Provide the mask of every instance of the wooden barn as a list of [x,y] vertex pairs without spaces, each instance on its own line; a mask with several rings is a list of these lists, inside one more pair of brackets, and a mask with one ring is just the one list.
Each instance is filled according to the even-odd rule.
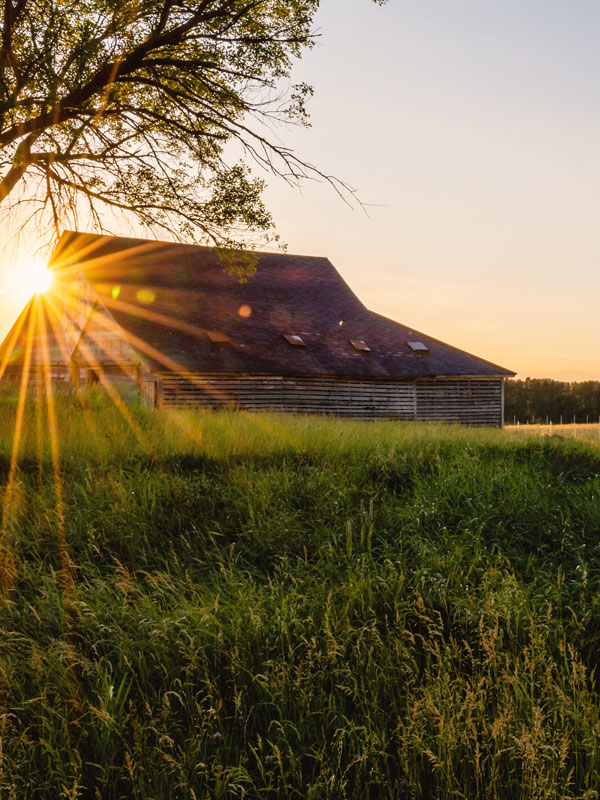
[[[244,280],[214,248],[135,239],[65,232],[51,259],[55,282],[47,295],[32,301],[8,335],[0,351],[3,382],[18,382],[25,368],[32,382],[51,379],[54,385],[81,387],[98,382],[113,390],[140,394],[151,407],[205,406],[335,415],[367,419],[438,420],[499,427],[503,422],[503,380],[514,373],[368,310],[327,259],[274,253],[247,254],[255,269]],[[42,327],[32,320],[36,304],[44,308]]]

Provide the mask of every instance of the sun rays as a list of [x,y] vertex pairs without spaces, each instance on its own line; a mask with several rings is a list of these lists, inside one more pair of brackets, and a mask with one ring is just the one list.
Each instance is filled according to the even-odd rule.
[[28,385],[28,373],[30,368],[33,343],[33,333],[35,322],[35,316],[33,308],[28,319],[25,350],[23,364],[23,376],[19,389],[12,446],[2,512],[2,522],[0,546],[0,588],[5,591],[12,586],[15,576],[16,564],[9,539],[9,527],[15,502],[16,486],[15,479],[23,426],[26,396]]
[[[60,575],[62,589],[68,592],[74,585],[71,564],[67,547],[63,508],[58,429],[54,404],[47,332],[48,313],[39,293],[35,293],[27,307],[27,313],[22,370],[19,386],[12,445],[2,511],[2,524],[0,532],[0,587],[4,593],[11,588],[16,578],[16,560],[12,552],[11,525],[18,514],[19,476],[19,456],[25,434],[26,422],[30,422],[34,431],[38,464],[38,477],[41,489],[44,479],[45,441],[49,445]],[[27,420],[28,400],[32,401],[34,420]],[[3,360],[3,369],[10,360],[10,351]],[[22,323],[17,329],[22,333]],[[13,347],[18,337],[13,338]]]
[[17,302],[27,302],[30,298],[48,291],[53,285],[53,274],[46,266],[33,256],[24,256],[16,262],[9,276],[6,291],[10,298]]
[[[27,305],[0,348],[0,387],[17,391],[12,444],[5,483],[0,535],[0,592],[7,593],[17,578],[11,530],[22,511],[19,502],[21,460],[29,442],[36,457],[40,492],[50,482],[54,501],[53,526],[57,548],[57,572],[62,590],[68,595],[75,588],[75,570],[69,547],[64,509],[61,452],[55,395],[61,384],[78,399],[91,435],[98,432],[94,414],[89,407],[85,390],[92,380],[101,387],[142,449],[152,461],[155,453],[136,412],[132,410],[123,397],[123,385],[129,383],[141,397],[143,376],[151,370],[167,372],[201,388],[210,406],[232,406],[231,398],[201,376],[192,374],[188,368],[139,335],[118,325],[111,312],[125,314],[168,330],[179,331],[206,344],[207,330],[152,308],[156,287],[145,285],[137,287],[148,301],[141,306],[130,302],[113,289],[123,275],[123,254],[97,255],[93,245],[86,244],[78,254],[72,245],[53,256],[51,271],[31,262],[19,266],[19,276],[14,281]],[[143,265],[148,246],[144,245],[130,250]],[[188,422],[173,415],[174,424],[184,426],[190,435]],[[255,422],[269,434],[267,419]],[[85,279],[90,272],[94,275],[95,287]],[[80,265],[85,260],[85,277]]]

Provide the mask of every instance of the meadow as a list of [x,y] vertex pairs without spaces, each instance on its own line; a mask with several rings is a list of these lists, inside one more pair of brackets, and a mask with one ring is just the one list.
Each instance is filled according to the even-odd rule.
[[548,424],[523,424],[519,426],[513,425],[507,425],[504,429],[508,432],[525,436],[539,436],[546,437],[550,436],[559,439],[566,437],[570,437],[591,444],[600,445],[600,424],[596,423],[584,424],[586,423],[577,423],[575,424],[554,424],[551,426]]
[[32,403],[27,406],[17,466],[11,464],[16,407],[13,399],[0,400],[0,465],[4,497],[0,570],[0,798],[138,798],[144,800],[175,798],[340,798],[503,798],[597,798],[600,787],[600,710],[596,666],[600,648],[600,448],[577,439],[414,423],[379,423],[227,412],[122,412],[93,393],[82,406],[70,398],[57,398],[56,440]]

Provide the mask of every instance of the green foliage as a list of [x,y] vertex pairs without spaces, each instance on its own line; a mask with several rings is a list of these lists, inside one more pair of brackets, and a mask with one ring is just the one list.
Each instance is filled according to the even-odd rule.
[[[418,424],[374,423],[224,412],[155,414],[134,409],[134,427],[124,424],[117,410],[93,395],[94,409],[74,407],[69,397],[58,399],[64,529],[75,585],[61,582],[58,514],[48,441],[37,441],[34,409],[29,407],[12,512],[5,531],[3,585],[0,651],[0,785],[3,798],[421,798],[595,798],[600,785],[599,702],[595,673],[600,637],[599,533],[600,451],[569,441],[520,439],[504,432]],[[5,398],[0,406],[0,471],[8,475],[15,405]]]
[[0,84],[0,203],[21,183],[25,199],[34,202],[34,212],[51,221],[56,230],[77,225],[82,209],[87,209],[88,221],[102,228],[101,213],[107,209],[131,215],[148,228],[231,247],[252,244],[252,233],[270,240],[273,222],[261,199],[262,181],[251,178],[247,165],[227,163],[233,142],[252,161],[295,184],[308,176],[325,178],[342,191],[347,188],[296,156],[272,134],[271,122],[308,123],[305,101],[313,92],[305,82],[288,87],[292,65],[314,42],[312,24],[320,0],[201,0],[144,0],[137,2],[102,0],[9,0],[1,6]]
[[507,422],[512,423],[514,417],[521,421],[533,421],[543,423],[548,419],[555,423],[559,423],[561,416],[565,423],[571,422],[575,415],[577,422],[585,422],[587,417],[591,423],[600,420],[600,381],[564,382],[548,379],[527,379],[525,380],[509,380],[505,382],[505,416]]

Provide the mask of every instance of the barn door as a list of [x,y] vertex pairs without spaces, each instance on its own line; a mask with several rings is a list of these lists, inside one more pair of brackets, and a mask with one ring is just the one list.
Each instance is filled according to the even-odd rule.
[[147,377],[142,382],[142,397],[145,406],[150,409],[155,409],[157,405],[157,378],[153,377]]

